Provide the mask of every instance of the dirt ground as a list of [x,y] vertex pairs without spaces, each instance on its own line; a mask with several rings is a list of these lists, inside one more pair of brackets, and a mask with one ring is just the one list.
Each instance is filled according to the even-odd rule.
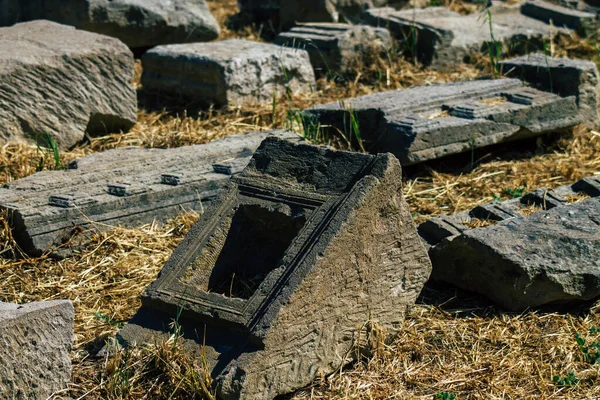
[[[587,362],[575,337],[579,332],[585,340],[584,349],[600,338],[593,328],[600,327],[600,303],[583,304],[575,308],[534,310],[518,314],[506,312],[478,296],[429,282],[405,323],[403,332],[389,343],[374,345],[370,355],[290,396],[299,399],[454,399],[583,399],[600,398],[600,366]],[[132,229],[117,227],[97,234],[80,253],[59,261],[48,257],[30,258],[23,256],[12,239],[6,220],[0,216],[0,301],[20,303],[56,299],[71,299],[76,307],[75,344],[73,351],[74,380],[69,390],[52,398],[99,399],[174,399],[211,398],[209,378],[202,374],[201,367],[170,343],[99,357],[95,353],[138,310],[140,293],[151,283],[198,215],[182,215],[161,226],[154,224]],[[580,126],[571,134],[491,149],[487,149],[405,170],[404,193],[417,224],[434,215],[455,213],[497,198],[508,199],[516,191],[556,187],[590,175],[600,175],[600,133]],[[492,76],[491,64],[484,56],[448,71],[438,72],[417,66],[399,56],[386,55],[358,69],[354,75],[342,80],[319,79],[317,89],[312,94],[280,99],[275,105],[187,113],[171,99],[164,99],[164,110],[139,109],[137,125],[128,133],[94,137],[74,149],[60,153],[61,163],[98,151],[123,146],[172,147],[205,142],[231,134],[289,126],[289,113],[311,105],[379,91]],[[0,148],[0,185],[56,165],[52,155],[33,146],[7,145]],[[253,26],[233,27],[231,22],[238,11],[235,0],[208,1],[223,30],[222,38],[241,37],[258,41],[269,36],[269,27]],[[552,54],[599,61],[595,37],[584,40],[575,36],[556,40],[551,47]],[[475,10],[472,6],[452,2],[449,6],[467,13]],[[331,137],[330,144],[344,149],[347,145],[342,138]],[[138,86],[142,66],[138,62],[134,84]]]

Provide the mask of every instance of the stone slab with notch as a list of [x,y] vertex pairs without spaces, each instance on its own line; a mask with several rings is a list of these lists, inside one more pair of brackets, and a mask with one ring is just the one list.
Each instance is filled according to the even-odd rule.
[[329,374],[349,362],[353,348],[365,334],[361,327],[377,326],[391,333],[400,328],[407,308],[413,304],[430,273],[430,262],[414,226],[402,192],[400,163],[390,154],[371,155],[338,151],[268,137],[261,145],[244,171],[232,179],[228,188],[192,228],[160,273],[142,296],[142,307],[131,321],[119,333],[119,339],[130,346],[170,336],[170,323],[176,318],[183,331],[182,343],[205,360],[214,379],[216,393],[220,399],[269,399],[305,386],[321,374]]
[[0,210],[7,212],[14,236],[21,249],[32,255],[38,255],[48,250],[58,256],[70,254],[76,248],[78,242],[97,230],[116,225],[137,226],[157,220],[161,221],[187,211],[199,211],[223,189],[231,176],[241,171],[247,164],[252,154],[264,138],[271,134],[291,140],[300,140],[297,135],[286,131],[272,131],[230,136],[207,144],[168,149],[121,148],[93,154],[72,162],[67,170],[43,171],[22,179],[5,184],[0,190]]
[[[418,230],[428,248],[433,265],[432,278],[453,284],[461,288],[482,294],[505,308],[519,311],[532,307],[589,300],[600,296],[600,178],[592,176],[580,180],[573,184],[551,189],[540,188],[519,198],[483,204],[472,209],[455,215],[435,217],[419,225]],[[475,222],[487,221],[486,226],[475,228],[471,226]]]
[[53,140],[63,147],[70,147],[83,140],[86,132],[92,135],[129,130],[136,122],[137,104],[135,91],[131,84],[134,70],[134,54],[122,43],[116,39],[47,21],[34,21],[0,29],[0,143],[33,141],[46,146]]
[[144,69],[141,80],[144,89],[171,94],[195,101],[202,105],[233,106],[274,102],[272,98],[288,93],[309,92],[316,87],[314,74],[308,54],[305,50],[282,47],[272,44],[233,39],[218,42],[160,46],[150,50],[142,58]]
[[494,144],[532,137],[552,132],[567,131],[582,121],[575,96],[564,97],[525,86],[521,81],[514,79],[496,79],[442,84],[378,93],[317,106],[304,110],[304,120],[313,126],[319,126],[333,135],[340,132],[347,137],[353,137],[357,126],[365,147],[369,152],[391,152],[405,165],[413,164]]
[[[374,26],[387,27],[397,39],[406,43],[414,53],[415,57],[423,64],[444,69],[466,61],[476,54],[487,54],[492,41],[491,34],[501,48],[497,50],[500,56],[520,54],[545,49],[545,44],[556,35],[563,33],[568,34],[574,30],[581,31],[581,26],[596,26],[596,15],[549,4],[540,0],[532,0],[521,4],[508,6],[496,1],[486,12],[479,12],[463,16],[444,7],[435,7],[411,10],[396,10],[389,7],[368,9],[363,16],[364,22]],[[577,14],[575,20],[568,17]],[[491,22],[487,13],[489,9]]]
[[375,57],[392,48],[392,37],[387,29],[371,27],[366,25],[355,25],[339,23],[307,23],[295,27],[289,31],[279,34],[274,43],[288,47],[304,49],[308,52],[313,67],[316,73],[324,74],[339,73],[347,73],[368,62],[369,57]]
[[54,300],[56,301],[37,302],[20,305],[0,302],[0,399],[46,399],[56,392],[66,389],[71,380],[72,367],[70,354],[73,342],[74,324],[74,309],[72,303],[66,300]]

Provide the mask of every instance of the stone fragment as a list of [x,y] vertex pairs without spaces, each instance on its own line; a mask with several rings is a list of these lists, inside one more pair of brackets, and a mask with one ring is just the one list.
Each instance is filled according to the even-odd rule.
[[388,0],[307,0],[303,1],[291,0],[280,0],[280,18],[281,24],[284,29],[288,29],[298,23],[307,22],[348,22],[355,23],[359,21],[364,11],[370,8],[377,7],[382,7],[388,4]]
[[284,95],[288,88],[293,92],[309,91],[315,87],[315,79],[308,54],[305,50],[287,48],[274,45],[243,40],[234,39],[219,42],[161,46],[148,51],[142,58],[144,69],[142,77],[142,85],[149,90],[170,93],[194,100],[205,105],[232,106],[261,103],[269,103],[273,101],[273,95]]
[[64,256],[76,249],[79,242],[100,229],[115,225],[136,226],[157,220],[161,221],[187,211],[201,211],[204,205],[213,200],[227,183],[231,175],[240,172],[247,164],[251,155],[265,137],[272,133],[290,140],[298,138],[295,134],[284,131],[274,131],[231,136],[205,144],[164,150],[160,149],[124,148],[93,154],[72,162],[68,170],[52,171],[43,171],[22,179],[5,184],[0,190],[0,210],[5,210],[8,214],[14,237],[23,250],[32,255],[38,255],[46,251],[52,251],[55,255]]
[[76,30],[70,27],[46,21],[36,21],[0,29],[0,143],[34,141],[46,145],[53,139],[64,147],[73,146],[84,138],[85,131],[93,135],[130,129],[135,123],[137,109],[136,94],[130,82],[133,76],[134,60],[131,51],[118,40],[100,35]]
[[66,388],[71,380],[71,364],[70,353],[73,341],[74,308],[71,301],[54,301],[38,302],[21,305],[0,302],[0,399],[46,399],[53,393]]
[[287,32],[282,33],[275,38],[275,43],[281,45],[292,48],[298,48],[306,50],[310,56],[310,60],[315,72],[323,74],[334,73],[348,73],[368,61],[370,57],[376,56],[392,48],[392,39],[387,29],[370,27],[365,25],[354,25],[338,23],[310,23],[300,25]]
[[558,94],[563,97],[576,96],[577,104],[584,123],[594,126],[600,121],[599,115],[600,101],[599,73],[596,64],[589,61],[550,57],[543,54],[536,53],[509,60],[499,62],[500,70],[508,76],[521,79],[529,83],[536,88]]
[[[433,7],[420,10],[397,10],[388,7],[368,9],[363,16],[364,22],[374,26],[387,27],[398,40],[405,41],[412,49],[419,61],[426,65],[431,65],[438,68],[446,68],[465,61],[475,54],[482,52],[487,53],[493,37],[499,47],[501,55],[524,53],[542,49],[547,41],[557,34],[570,32],[569,27],[557,26],[536,13],[539,19],[529,17],[522,10],[529,10],[528,6],[507,6],[495,3],[489,10],[491,14],[491,29],[487,14],[481,12],[463,16],[442,7]],[[561,8],[565,12],[573,14],[573,10]],[[536,0],[536,5],[546,4],[540,0]]]
[[217,38],[219,34],[219,26],[209,10],[205,0],[69,0],[51,1],[29,0],[3,0],[5,12],[0,13],[0,26],[8,26],[21,22],[43,19],[73,26],[80,29],[110,36],[117,38],[132,48],[146,48],[164,44],[206,41]]
[[149,342],[169,335],[168,323],[181,313],[179,320],[184,336],[180,343],[192,350],[200,348],[214,378],[217,397],[223,399],[269,399],[307,385],[317,376],[335,371],[348,362],[354,345],[359,341],[361,326],[368,322],[392,332],[400,328],[407,308],[413,304],[430,272],[429,260],[415,230],[401,190],[401,166],[391,154],[370,155],[338,151],[267,138],[255,153],[248,167],[231,181],[228,188],[194,226],[142,297],[143,306],[118,335],[126,344]]
[[551,132],[568,130],[582,121],[577,108],[575,96],[564,97],[526,87],[517,79],[499,79],[444,84],[378,93],[312,107],[304,111],[304,119],[309,124],[342,133],[349,138],[357,135],[354,131],[357,126],[364,146],[369,152],[391,152],[405,165],[417,163],[498,143],[533,137]]
[[576,10],[565,7],[542,0],[529,0],[524,2],[521,8],[521,12],[525,15],[542,21],[547,23],[551,23],[555,26],[571,29],[584,36],[599,28],[597,14]]

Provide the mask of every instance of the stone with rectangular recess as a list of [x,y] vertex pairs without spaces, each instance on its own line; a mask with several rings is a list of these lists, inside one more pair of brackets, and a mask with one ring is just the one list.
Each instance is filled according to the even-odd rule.
[[201,211],[205,205],[211,202],[226,185],[231,175],[238,173],[246,166],[253,152],[268,135],[273,134],[289,140],[300,140],[296,134],[285,131],[265,131],[231,136],[205,144],[166,149],[121,148],[93,154],[71,162],[68,170],[44,171],[6,184],[0,188],[0,210],[7,212],[13,235],[22,249],[32,255],[39,255],[50,250],[55,256],[65,256],[78,248],[78,243],[101,229],[113,226],[136,226],[173,217],[182,212]]
[[176,250],[159,275],[142,296],[142,308],[118,335],[125,344],[139,344],[170,336],[169,322],[177,318],[183,330],[183,345],[205,358],[214,380],[216,393],[220,399],[270,399],[307,385],[318,376],[336,371],[347,363],[364,324],[376,325],[390,333],[400,328],[406,311],[415,301],[430,273],[430,261],[413,225],[407,204],[402,194],[401,164],[390,154],[371,155],[339,151],[267,137],[256,152],[247,168],[231,180],[228,188],[194,226]]
[[152,91],[168,93],[198,102],[203,105],[234,106],[267,103],[272,103],[274,96],[284,95],[289,90],[293,93],[310,91],[315,88],[315,78],[308,54],[305,50],[288,48],[271,44],[235,39],[218,42],[160,46],[153,48],[142,57],[144,69],[141,80],[144,88]]
[[377,93],[337,102],[320,105],[304,110],[304,121],[312,126],[320,126],[322,130],[330,130],[332,135],[341,133],[348,137],[355,137],[357,128],[366,149],[371,152],[391,152],[405,165],[413,164],[494,144],[527,138],[558,131],[567,131],[582,121],[574,96],[561,97],[551,93],[524,86],[521,81],[514,79],[498,79],[450,83]]

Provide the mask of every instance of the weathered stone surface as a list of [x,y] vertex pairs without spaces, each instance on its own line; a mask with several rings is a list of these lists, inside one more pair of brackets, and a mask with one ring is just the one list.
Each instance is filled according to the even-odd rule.
[[384,92],[317,106],[304,111],[305,120],[326,129],[338,130],[348,137],[352,137],[353,120],[357,122],[366,149],[371,152],[390,152],[397,156],[403,165],[412,164],[493,144],[531,137],[555,131],[567,130],[581,122],[575,96],[564,97],[526,87],[517,79],[497,79],[436,85]]
[[73,331],[74,309],[70,301],[48,301],[20,305],[0,302],[0,399],[47,399],[52,393],[66,388],[71,380],[71,364],[70,353],[73,341]]
[[62,146],[72,146],[84,138],[84,132],[95,134],[127,130],[135,124],[137,108],[136,94],[130,82],[133,76],[134,60],[131,51],[118,40],[47,21],[37,21],[0,29],[0,142],[34,140],[45,145],[51,137]]
[[315,78],[307,51],[299,49],[292,49],[274,45],[243,40],[234,39],[220,42],[162,46],[157,47],[147,52],[142,59],[144,67],[142,82],[145,89],[170,93],[196,100],[204,104],[228,105],[233,106],[258,103],[272,102],[274,95],[283,95],[289,87],[293,92],[308,91],[315,87]]
[[[466,16],[462,16],[443,7],[433,7],[420,10],[396,10],[392,8],[376,8],[367,10],[363,17],[365,22],[374,26],[387,27],[398,40],[412,40],[412,34],[417,35],[413,50],[418,58],[423,64],[441,68],[447,67],[464,61],[476,53],[486,52],[492,40],[491,33],[496,41],[502,45],[501,54],[520,54],[545,48],[543,43],[558,33],[570,31],[565,28],[550,24],[546,19],[539,15],[540,19],[532,18],[524,14],[520,6],[506,6],[495,3],[489,10],[492,16],[491,29],[485,13],[476,13]],[[574,11],[565,8],[566,12],[571,13]],[[536,5],[544,3],[536,0]]]
[[213,200],[227,183],[231,175],[242,170],[261,141],[271,133],[290,140],[299,140],[295,134],[284,131],[274,131],[232,136],[206,144],[164,150],[158,149],[123,148],[94,154],[72,162],[68,170],[40,172],[25,178],[9,183],[0,188],[0,209],[8,212],[15,239],[26,252],[35,256],[51,249],[55,255],[65,255],[76,249],[80,240],[102,228],[117,225],[134,226],[166,219],[185,211],[200,211],[205,204]]
[[8,26],[21,22],[43,19],[73,26],[77,28],[118,38],[131,48],[144,48],[164,44],[206,41],[217,38],[219,34],[218,24],[210,12],[205,0],[67,0],[54,1],[33,0],[3,0],[0,4],[4,11],[0,15],[0,26]]
[[168,323],[182,310],[180,321],[185,336],[182,344],[198,350],[198,344],[206,344],[204,352],[220,399],[270,399],[308,384],[318,375],[331,373],[346,363],[361,329],[367,321],[392,331],[401,327],[406,308],[413,304],[430,272],[429,260],[413,226],[408,208],[401,191],[401,166],[390,154],[370,155],[337,151],[268,138],[261,145],[244,171],[232,179],[229,187],[194,226],[142,298],[143,307],[118,336],[128,344],[151,341],[161,334],[168,335]]
[[350,22],[354,23],[360,20],[363,12],[367,9],[374,7],[382,7],[388,4],[388,0],[307,0],[303,1],[291,0],[280,0],[280,20],[283,28],[286,29],[292,27],[297,23],[306,22]]
[[575,10],[545,1],[539,0],[528,0],[522,4],[521,10],[523,14],[547,23],[551,23],[556,26],[572,29],[583,35],[590,33],[599,28],[597,15],[593,13],[583,11]]
[[338,23],[311,23],[298,26],[287,32],[281,33],[276,39],[274,43],[288,47],[303,49],[308,52],[312,66],[317,73],[346,73],[361,65],[371,57],[378,55],[392,47],[392,39],[388,29],[378,28],[362,25],[354,25]]
[[559,94],[564,97],[574,95],[577,99],[577,104],[584,123],[594,126],[599,123],[599,74],[596,64],[589,61],[549,57],[545,55],[536,53],[505,61],[499,63],[500,69],[508,76],[521,79],[539,89]]

